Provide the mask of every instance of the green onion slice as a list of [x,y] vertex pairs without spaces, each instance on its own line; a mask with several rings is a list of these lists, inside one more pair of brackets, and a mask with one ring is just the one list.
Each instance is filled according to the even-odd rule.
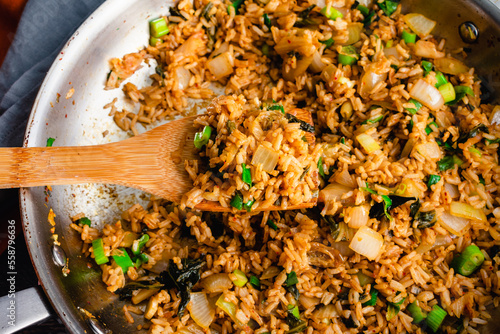
[[446,104],[448,102],[454,101],[456,97],[456,93],[452,83],[449,83],[449,82],[439,86],[438,89],[443,97],[443,98]]
[[464,251],[453,259],[451,263],[451,267],[454,268],[455,272],[459,273],[460,275],[467,276],[471,275],[475,270],[481,266],[485,259],[483,254],[479,248],[475,245],[469,245]]
[[329,19],[334,20],[335,20],[338,18],[343,18],[343,14],[335,8],[333,7],[325,7],[321,9],[320,13],[322,14]]
[[439,72],[436,72],[435,79],[436,77],[437,83],[435,85],[436,88],[438,88],[442,86],[443,85],[447,84],[448,82],[446,78],[443,73]]
[[150,239],[148,234],[144,234],[138,239],[134,240],[133,244],[132,245],[132,252],[134,255],[138,255],[141,251],[141,250],[149,240]]
[[358,5],[357,8],[361,13],[365,16],[369,15],[370,11],[366,6],[362,5]]
[[243,287],[248,281],[247,277],[246,277],[245,273],[238,269],[237,269],[233,271],[233,274],[236,278],[233,282],[236,286],[241,287]]
[[422,106],[422,104],[418,101],[414,99],[411,99],[407,102],[414,104],[415,108],[406,108],[407,111],[411,113],[410,114],[414,115],[419,111]]
[[288,288],[289,287],[298,283],[299,282],[295,271],[291,271],[288,275],[287,273],[287,279],[285,280],[285,284]]
[[89,218],[85,217],[78,219],[78,225],[86,225],[90,227],[91,225],[91,220]]
[[250,212],[252,207],[255,202],[255,200],[251,200],[247,201],[247,202],[243,204],[243,208],[248,212]]
[[424,70],[425,77],[431,70],[432,72],[433,66],[433,64],[431,62],[427,61],[422,61],[421,64]]
[[269,219],[267,222],[267,225],[271,228],[276,231],[278,228],[278,227],[273,221]]
[[419,307],[418,303],[419,302],[415,300],[413,303],[409,304],[407,308],[411,315],[413,319],[413,323],[418,324],[422,322],[427,316],[423,310]]
[[333,39],[331,38],[328,39],[323,41],[318,41],[321,43],[326,45],[326,48],[329,48],[335,43]]
[[387,311],[386,316],[387,321],[391,321],[394,317],[396,317],[400,310],[400,306],[392,303],[389,303],[387,307]]
[[248,184],[251,189],[252,186],[252,179],[251,172],[250,168],[247,168],[245,163],[243,163],[242,166],[243,171],[242,172],[242,181]]
[[356,63],[359,57],[359,56],[355,47],[348,45],[350,46],[343,46],[340,53],[338,55],[338,62],[343,65],[345,66],[350,65],[352,65]]
[[438,126],[436,122],[431,122],[425,129],[425,130],[427,134],[428,135],[434,131],[432,127],[430,126],[433,125],[437,128]]
[[201,132],[197,132],[195,135],[194,140],[194,144],[196,148],[200,149],[204,146],[208,144],[211,135],[212,129],[210,126],[204,126],[203,130]]
[[55,138],[49,137],[47,140],[46,147],[52,147],[53,144],[55,140]]
[[129,267],[135,266],[127,252],[124,248],[122,248],[114,251],[114,254],[112,254],[112,257],[116,263],[116,264],[122,268],[124,274],[128,272]]
[[230,205],[235,208],[239,210],[242,210],[243,206],[243,198],[241,194],[240,193],[236,193],[232,200],[231,199]]
[[104,249],[103,240],[104,239],[100,238],[92,241],[93,252],[94,254],[95,260],[98,265],[101,265],[108,262],[109,258],[105,255]]
[[434,175],[434,174],[429,176],[428,185],[429,188],[433,185],[438,183],[440,181],[441,177],[438,175]]
[[408,32],[409,31],[403,30],[402,34],[402,38],[405,42],[407,44],[414,44],[416,41],[416,34]]
[[243,4],[244,0],[237,0],[228,5],[228,9],[227,7],[228,14],[231,14],[231,10],[230,12],[231,7],[234,8],[234,11],[237,16],[240,6]]
[[443,310],[440,306],[436,305],[434,305],[432,309],[428,314],[426,320],[426,322],[429,328],[435,333],[436,333],[438,329],[447,315],[447,312]]
[[150,34],[152,37],[159,38],[169,33],[169,29],[166,20],[163,18],[159,18],[154,20],[150,21]]
[[323,160],[321,156],[318,161],[317,168],[318,166],[318,171],[321,177],[324,178],[326,177],[323,166]]
[[370,296],[371,296],[370,300],[369,300],[362,304],[363,307],[368,306],[375,306],[378,298],[378,290],[372,288],[370,292]]
[[265,26],[267,26],[269,30],[271,30],[272,24],[272,23],[267,13],[263,14],[263,17]]
[[249,282],[255,289],[260,290],[260,282],[259,278],[256,278],[258,277],[252,275],[249,279]]

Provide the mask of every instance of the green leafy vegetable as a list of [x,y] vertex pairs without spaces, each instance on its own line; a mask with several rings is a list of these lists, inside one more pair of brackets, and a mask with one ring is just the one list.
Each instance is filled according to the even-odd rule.
[[435,225],[436,221],[436,211],[434,210],[430,210],[432,211],[428,211],[424,212],[420,211],[414,216],[414,219],[417,223],[417,228],[422,229],[431,227]]
[[378,290],[372,288],[370,292],[370,296],[371,296],[370,300],[369,300],[362,304],[363,307],[368,306],[375,306],[378,298]]
[[272,102],[275,104],[269,105],[267,109],[270,110],[278,110],[282,112],[284,115],[285,113],[285,111],[283,106],[275,103],[274,102],[274,101]]
[[299,333],[303,331],[307,328],[307,322],[303,320],[300,319],[300,314],[297,306],[290,305],[293,307],[288,307],[286,319],[289,329],[286,333],[286,334],[290,334]]
[[441,177],[439,175],[435,175],[433,174],[429,176],[429,180],[428,180],[427,184],[429,188],[433,185],[438,183],[440,181]]
[[228,14],[232,13],[231,12],[231,8],[234,8],[234,11],[235,15],[238,15],[239,9],[244,2],[244,0],[236,0],[229,4],[227,8]]
[[247,168],[245,163],[243,163],[242,166],[242,181],[249,185],[250,189],[252,186],[252,179],[251,172],[250,168]]
[[206,20],[210,22],[211,19],[210,12],[211,11],[213,7],[213,3],[211,2],[209,2],[203,9],[201,13],[201,16],[205,18]]
[[91,221],[90,219],[86,217],[83,217],[78,220],[78,225],[86,225],[90,227],[91,225]]
[[211,135],[212,129],[210,126],[204,126],[203,130],[201,132],[197,132],[195,135],[194,140],[194,146],[199,149],[208,144]]
[[[391,210],[402,205],[411,200],[417,200],[413,197],[406,197],[395,195],[381,195],[383,201],[379,203],[375,203],[371,208],[369,212],[369,218],[375,218],[380,219],[385,215],[389,220],[393,218],[389,214],[390,210]],[[367,188],[363,188],[364,191]]]
[[368,14],[369,16],[370,10],[366,6],[362,5],[358,5],[356,8],[361,12],[362,15],[366,17]]
[[391,321],[394,317],[396,317],[400,310],[400,306],[392,303],[388,303],[387,309],[386,318],[387,321]]
[[326,175],[324,171],[323,164],[323,160],[321,156],[318,161],[317,168],[318,166],[318,172],[322,178],[326,178]]
[[126,250],[126,249],[122,248],[114,250],[114,255],[112,252],[112,257],[116,263],[117,265],[121,267],[124,274],[126,274],[129,268],[133,266],[134,266],[134,264],[131,259]]
[[269,30],[271,30],[272,24],[272,23],[267,13],[263,14],[263,17],[265,26],[267,26]]
[[411,113],[410,114],[414,115],[419,111],[422,106],[422,104],[418,101],[414,99],[410,99],[409,102],[414,104],[415,108],[406,108],[407,111]]
[[427,75],[433,68],[433,64],[431,62],[427,61],[422,61],[421,64],[424,70],[424,76],[428,76]]
[[287,278],[284,283],[284,288],[294,296],[295,300],[298,300],[300,296],[300,293],[296,285],[298,283],[298,279],[296,275],[295,271],[291,271],[291,272],[287,274]]
[[53,144],[55,140],[55,138],[49,137],[47,140],[46,147],[52,147]]
[[317,5],[311,5],[303,11],[298,14],[297,22],[293,25],[296,27],[304,27],[314,25],[318,24],[317,23],[317,22],[310,18],[310,14],[312,11],[316,6]]
[[398,2],[394,1],[386,0],[384,2],[380,3],[378,3],[379,7],[383,10],[386,15],[390,17],[396,10],[398,6]]
[[463,163],[463,161],[455,155],[451,156],[446,156],[437,162],[438,170],[441,171],[445,171],[451,169],[453,169],[455,165],[461,166]]
[[437,82],[435,85],[436,88],[438,88],[448,83],[447,79],[446,78],[440,71],[436,72],[436,77],[435,75]]

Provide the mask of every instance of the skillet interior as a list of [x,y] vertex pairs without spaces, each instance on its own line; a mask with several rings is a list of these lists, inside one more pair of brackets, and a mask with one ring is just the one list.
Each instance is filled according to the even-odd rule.
[[[116,96],[120,96],[120,90],[103,91],[106,74],[109,70],[107,63],[110,58],[119,57],[140,48],[148,38],[148,20],[168,12],[170,1],[148,0],[108,0],[81,26],[64,48],[45,79],[34,106],[26,134],[25,146],[44,146],[48,137],[56,138],[54,145],[61,146],[99,144],[123,139],[127,136],[118,129],[102,107]],[[20,196],[25,235],[32,260],[44,289],[56,311],[72,333],[92,332],[78,308],[82,307],[96,315],[110,329],[116,333],[135,330],[140,321],[131,326],[121,317],[123,304],[104,288],[97,267],[88,268],[85,260],[80,257],[81,243],[75,232],[69,230],[70,216],[83,211],[95,224],[111,223],[120,218],[120,212],[135,202],[145,202],[146,196],[138,191],[116,186],[93,185],[55,186],[47,203],[43,188],[22,189]],[[469,1],[461,0],[423,1],[404,1],[404,10],[419,12],[439,22],[434,33],[447,39],[448,48],[470,47],[472,51],[466,63],[475,67],[493,89],[500,90],[500,62],[495,61],[499,57],[500,11],[487,0]],[[62,246],[69,258],[70,273],[67,278],[62,275],[61,268],[55,265],[53,259],[50,226],[46,219],[50,207],[57,214],[56,231]],[[471,45],[464,44],[458,34],[458,25],[466,21],[473,21],[480,30],[479,43]],[[147,82],[147,75],[152,69],[145,66],[135,78],[135,83]],[[497,333],[500,329],[500,319],[483,328],[483,333]],[[66,100],[65,95],[72,88],[76,89],[73,96]],[[110,133],[104,137],[103,132],[109,129]]]

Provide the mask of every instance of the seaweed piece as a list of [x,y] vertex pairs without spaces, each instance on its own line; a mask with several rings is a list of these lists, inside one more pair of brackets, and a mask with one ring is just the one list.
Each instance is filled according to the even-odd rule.
[[432,211],[428,211],[424,212],[419,211],[415,216],[414,219],[417,223],[417,228],[422,229],[431,227],[435,225],[436,221],[436,212],[437,211],[433,210]]
[[480,132],[489,133],[489,130],[487,126],[481,123],[468,132],[462,132],[458,140],[457,141],[458,143],[462,143],[466,142],[469,138],[472,138],[478,135]]
[[208,21],[210,21],[213,15],[209,15],[210,12],[213,7],[213,3],[211,2],[209,2],[203,9],[201,15],[202,16]]
[[158,279],[160,283],[164,284],[165,288],[170,289],[176,288],[181,298],[181,301],[178,308],[178,315],[180,319],[182,317],[185,309],[190,300],[190,294],[191,288],[201,279],[201,269],[206,263],[201,259],[191,259],[187,258],[181,260],[182,269],[179,269],[172,259],[169,262],[168,270],[163,271]]
[[420,200],[418,198],[415,202],[410,205],[410,216],[413,218],[415,218],[421,206]]
[[292,308],[287,311],[286,321],[289,327],[289,330],[285,333],[290,334],[299,333],[303,331],[307,328],[307,322],[301,319],[294,314],[293,313],[293,309],[295,308]]
[[181,18],[185,21],[187,21],[187,19],[181,14],[180,10],[176,7],[170,7],[169,10],[170,16],[176,16]]
[[296,301],[297,300],[298,300],[300,296],[300,293],[296,285],[298,281],[295,271],[291,271],[288,275],[287,273],[287,278],[284,283],[284,286],[286,290],[292,294]]
[[395,195],[389,195],[385,197],[388,197],[392,203],[388,204],[385,200],[379,203],[375,203],[371,208],[369,212],[369,217],[378,219],[382,218],[385,214],[387,212],[406,203],[406,202],[417,199],[414,197],[406,197]]
[[298,19],[294,25],[296,27],[303,27],[317,24],[317,22],[310,18],[309,17],[312,10],[317,6],[313,4],[298,14]]
[[119,300],[123,300],[131,298],[134,291],[140,289],[154,289],[163,288],[161,287],[165,286],[156,279],[155,279],[150,280],[138,281],[133,281],[128,283],[122,288],[117,290],[116,292],[119,296]]
[[285,117],[288,119],[289,123],[299,123],[300,125],[300,129],[307,132],[313,133],[316,131],[315,130],[314,126],[304,121],[299,119],[295,116],[291,114],[287,113],[285,113]]

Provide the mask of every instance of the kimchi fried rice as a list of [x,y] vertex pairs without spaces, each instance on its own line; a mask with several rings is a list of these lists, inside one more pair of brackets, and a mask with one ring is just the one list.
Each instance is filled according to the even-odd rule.
[[[72,227],[81,235],[84,254],[102,269],[102,279],[109,291],[129,300],[122,313],[130,324],[145,318],[137,328],[153,333],[425,333],[475,333],[492,318],[488,311],[500,303],[500,191],[499,147],[500,143],[500,107],[481,102],[481,82],[473,68],[468,68],[464,50],[446,50],[444,40],[432,34],[436,22],[418,13],[401,14],[402,5],[394,1],[300,1],[286,0],[180,1],[164,16],[152,21],[150,44],[141,51],[112,61],[107,83],[109,89],[121,87],[126,96],[138,105],[137,113],[109,106],[118,127],[137,135],[137,126],[187,113],[188,99],[213,100],[215,87],[224,87],[225,95],[195,121],[200,159],[184,163],[195,184],[179,205],[153,197],[146,207],[136,204],[123,213],[120,221],[98,230],[82,213],[74,217]],[[127,80],[140,66],[155,66],[151,86],[137,87]],[[236,209],[231,213],[198,212],[192,208],[203,199]],[[310,209],[259,212],[255,209],[308,202],[318,197],[318,205]],[[294,110],[303,110],[313,115],[314,127],[309,127],[293,118]],[[315,141],[304,136],[314,130]]]

